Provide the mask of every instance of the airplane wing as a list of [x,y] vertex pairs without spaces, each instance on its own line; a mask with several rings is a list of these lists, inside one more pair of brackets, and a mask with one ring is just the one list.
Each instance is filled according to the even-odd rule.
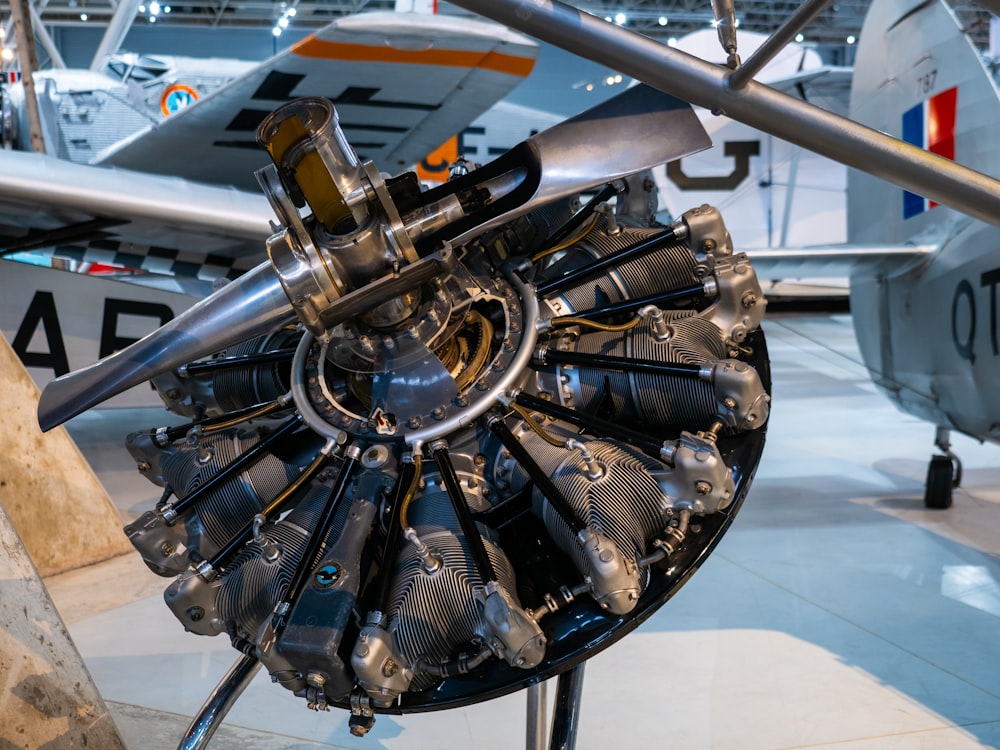
[[269,220],[274,215],[264,196],[228,188],[204,185],[177,178],[75,164],[40,154],[0,150],[0,254],[5,255],[41,248],[53,248],[56,255],[171,275],[209,280],[221,277],[234,278],[264,259],[264,241],[271,234]]
[[363,160],[369,159],[389,171],[417,163],[505,95],[532,71],[538,44],[497,24],[445,16],[384,13],[374,13],[343,17],[209,95],[98,155],[93,163],[178,176],[209,183],[233,185],[248,190],[258,189],[252,173],[266,163],[254,134],[262,119],[280,104],[300,96],[323,96],[335,103],[344,132]]
[[801,248],[774,248],[745,250],[759,278],[763,279],[836,278],[850,277],[863,271],[866,275],[897,273],[928,259],[938,249],[936,245],[878,246],[847,245],[832,245]]

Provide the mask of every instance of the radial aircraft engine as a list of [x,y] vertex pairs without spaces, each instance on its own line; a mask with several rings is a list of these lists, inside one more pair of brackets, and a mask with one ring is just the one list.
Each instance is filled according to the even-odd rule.
[[46,430],[131,385],[151,380],[179,424],[134,432],[126,443],[141,472],[164,491],[158,504],[124,529],[151,570],[173,579],[164,593],[171,612],[194,634],[228,637],[242,656],[220,689],[232,700],[259,665],[312,709],[347,708],[353,732],[364,734],[376,715],[454,707],[498,696],[564,672],[631,631],[666,601],[697,569],[734,519],[761,454],[769,408],[769,364],[760,322],[765,304],[747,257],[735,252],[718,210],[698,206],[667,227],[653,221],[652,181],[639,171],[708,145],[688,105],[639,86],[609,103],[530,139],[496,161],[470,171],[459,163],[449,183],[424,191],[410,172],[388,179],[352,151],[326,99],[295,99],[264,119],[257,136],[274,161],[257,175],[281,223],[267,244],[269,260],[138,343],[84,370],[53,381],[42,395],[39,420]]

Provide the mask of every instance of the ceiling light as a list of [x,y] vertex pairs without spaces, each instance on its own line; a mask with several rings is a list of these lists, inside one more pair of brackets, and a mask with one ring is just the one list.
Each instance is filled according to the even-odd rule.
[[282,32],[282,28],[280,26],[276,25],[272,28],[272,34],[276,37],[280,36]]
[[795,37],[795,41],[801,44],[804,40],[804,36],[802,33],[798,33]]
[[277,25],[282,29],[288,28],[289,23],[288,17],[283,16],[278,20]]
[[293,17],[295,16],[297,12],[295,8],[289,8],[285,11],[285,15],[289,17]]
[[677,47],[678,43],[678,41],[676,37],[670,37],[667,42],[668,46],[673,47]]
[[625,13],[620,12],[615,15],[614,20],[616,24],[620,25],[624,25],[627,21],[627,17]]
[[10,48],[4,47],[0,52],[0,58],[6,62],[11,62],[14,58],[14,51]]
[[664,26],[668,25],[668,18],[664,16],[660,16],[658,19],[658,23],[660,26]]
[[79,17],[81,21],[87,21],[89,17],[87,13],[81,13]]
[[149,12],[154,16],[160,13],[161,7],[157,0],[153,0],[149,5]]
[[856,41],[856,37],[853,35],[848,35],[846,39],[846,43],[849,45],[853,45]]

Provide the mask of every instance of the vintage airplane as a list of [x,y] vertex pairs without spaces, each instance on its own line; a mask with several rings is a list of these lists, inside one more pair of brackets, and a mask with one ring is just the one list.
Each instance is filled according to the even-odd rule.
[[[262,63],[220,58],[160,57],[121,53],[106,58],[98,70],[51,69],[34,73],[46,153],[79,164],[117,167],[258,192],[252,173],[259,166],[253,133],[272,108],[296,96],[323,95],[338,105],[343,127],[363,156],[397,171],[415,164],[499,100],[530,73],[538,50],[534,42],[493,23],[430,14],[381,12],[344,16]],[[22,82],[0,84],[0,140],[5,148],[31,151],[31,136]]]
[[[688,104],[645,85],[528,139],[497,159],[428,191],[410,173],[388,179],[351,149],[326,99],[289,101],[265,119],[256,136],[275,162],[258,173],[279,224],[267,243],[269,259],[137,343],[47,385],[39,404],[39,424],[47,430],[131,387],[151,380],[184,424],[135,432],[127,443],[142,472],[165,490],[160,503],[126,529],[151,570],[174,579],[165,593],[170,608],[189,631],[227,635],[241,656],[190,728],[182,747],[202,747],[260,665],[313,708],[342,707],[362,735],[378,713],[430,710],[485,700],[560,674],[560,725],[569,733],[582,661],[630,632],[687,581],[719,541],[743,501],[762,451],[769,405],[769,375],[759,286],[747,257],[734,251],[721,216],[708,206],[687,211],[668,227],[652,224],[647,180],[633,175],[706,148],[708,138]],[[1000,182],[751,81],[763,61],[806,20],[802,12],[740,67],[732,28],[719,18],[732,68],[708,64],[558,3],[460,0],[463,5],[676,92],[686,99],[888,179],[989,222],[1000,222]],[[953,261],[938,269],[953,243],[892,251],[830,251],[818,257],[841,268],[863,265],[889,283],[882,299],[891,310],[910,266],[959,285],[951,300],[953,346],[970,345],[959,305],[976,294]],[[935,3],[875,0],[875,47]],[[904,88],[909,55],[898,42],[883,71]],[[941,408],[953,402],[952,379],[925,368]],[[954,243],[989,287],[986,251]],[[965,86],[946,65],[956,41],[949,37],[934,85]],[[988,365],[969,355],[953,371],[965,386]],[[983,241],[995,230],[954,214],[957,231]],[[596,189],[598,198],[576,211],[574,197]],[[981,122],[990,115],[973,99],[969,115]],[[934,94],[914,88],[908,108]],[[614,212],[601,202],[617,193]]]

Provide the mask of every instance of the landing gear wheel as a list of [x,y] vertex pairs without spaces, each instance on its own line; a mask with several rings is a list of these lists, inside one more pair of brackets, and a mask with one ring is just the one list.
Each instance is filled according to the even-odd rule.
[[926,482],[924,502],[927,508],[936,509],[948,509],[952,504],[952,492],[954,484],[954,466],[950,457],[943,455],[934,455],[929,463]]

